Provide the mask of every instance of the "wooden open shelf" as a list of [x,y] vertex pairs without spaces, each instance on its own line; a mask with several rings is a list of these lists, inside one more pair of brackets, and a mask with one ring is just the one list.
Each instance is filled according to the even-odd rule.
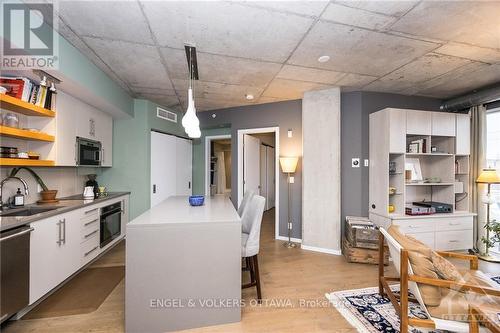
[[55,162],[51,160],[36,160],[30,159],[8,158],[0,158],[0,166],[54,166]]
[[41,132],[36,132],[15,128],[0,125],[0,136],[22,139],[34,141],[40,141],[53,142],[55,141],[55,137],[51,135]]
[[35,105],[21,100],[5,94],[0,94],[0,106],[2,109],[11,111],[23,114],[29,116],[54,117],[55,117],[55,112]]

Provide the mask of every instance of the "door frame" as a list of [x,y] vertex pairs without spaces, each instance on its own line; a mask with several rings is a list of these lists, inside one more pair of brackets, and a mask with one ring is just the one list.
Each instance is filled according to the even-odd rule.
[[205,139],[205,184],[204,189],[205,187],[205,196],[209,196],[210,194],[210,146],[212,141],[222,139],[230,139],[232,138],[231,134],[228,134],[224,135],[220,135],[206,136]]
[[263,128],[241,129],[237,130],[237,148],[238,154],[237,169],[238,189],[237,200],[238,206],[240,205],[244,195],[243,190],[243,136],[246,134],[275,133],[275,239],[280,239],[279,234],[279,219],[280,215],[279,204],[280,174],[279,159],[280,154],[279,131],[279,127],[267,127]]

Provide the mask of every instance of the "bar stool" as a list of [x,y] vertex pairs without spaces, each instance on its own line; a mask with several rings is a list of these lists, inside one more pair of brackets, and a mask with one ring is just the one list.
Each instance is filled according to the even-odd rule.
[[259,251],[260,243],[260,233],[261,225],[265,204],[265,198],[258,195],[254,195],[247,204],[247,208],[245,208],[242,218],[242,256],[245,260],[247,266],[242,270],[246,271],[250,271],[251,282],[242,286],[243,289],[253,287],[255,286],[257,290],[257,298],[260,304],[262,298],[258,262],[257,256]]
[[247,190],[244,195],[243,199],[237,211],[239,216],[242,217],[245,209],[247,205],[251,199],[255,194],[255,192],[250,190]]

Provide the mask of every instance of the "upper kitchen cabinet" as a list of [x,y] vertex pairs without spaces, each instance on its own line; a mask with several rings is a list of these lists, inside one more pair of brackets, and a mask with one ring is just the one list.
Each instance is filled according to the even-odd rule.
[[436,112],[432,112],[432,135],[437,136],[455,136],[456,131],[455,130],[455,122],[456,124],[455,114],[451,113]]
[[102,148],[102,166],[112,167],[112,139],[113,121],[111,116],[93,107],[70,95],[60,91],[58,95],[56,119],[57,125],[57,143],[56,166],[76,166],[77,157],[76,144],[76,137],[81,137],[91,140],[101,142]]
[[470,155],[470,130],[471,122],[469,114],[456,114],[456,136],[455,145],[456,143],[455,152],[456,155]]
[[406,133],[414,135],[431,135],[432,131],[432,113],[423,111],[407,110],[406,113]]

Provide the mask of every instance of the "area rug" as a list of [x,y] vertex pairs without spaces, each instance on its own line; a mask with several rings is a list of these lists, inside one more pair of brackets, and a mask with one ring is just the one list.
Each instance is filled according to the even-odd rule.
[[[393,306],[389,299],[378,294],[378,287],[370,288],[340,291],[331,293],[325,295],[332,305],[341,313],[344,318],[360,332],[365,333],[394,332],[399,332],[399,319]],[[409,313],[410,317],[422,319],[428,319],[427,315],[418,303],[409,302]],[[410,326],[409,332],[414,333],[420,333],[425,332]],[[490,276],[491,279],[500,285],[500,276]],[[395,285],[390,288],[397,293],[399,290],[399,285]],[[428,331],[431,332],[440,332],[438,331]]]
[[89,313],[95,311],[99,307],[125,276],[125,266],[116,266],[114,267],[106,267],[88,268],[84,270],[42,302],[21,319],[25,320],[64,316]]

